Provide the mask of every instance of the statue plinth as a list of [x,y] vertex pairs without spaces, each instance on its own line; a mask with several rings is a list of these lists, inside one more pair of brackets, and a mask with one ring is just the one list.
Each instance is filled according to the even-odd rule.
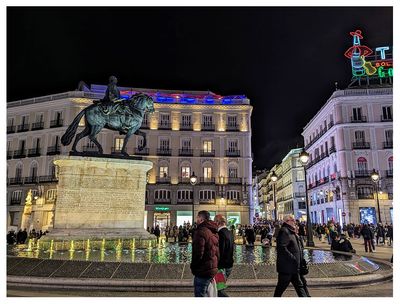
[[145,197],[147,172],[152,168],[152,162],[143,160],[91,157],[69,156],[59,156],[54,162],[58,169],[57,199],[55,208],[54,227],[44,239],[53,240],[96,239],[139,238],[154,238],[144,229]]

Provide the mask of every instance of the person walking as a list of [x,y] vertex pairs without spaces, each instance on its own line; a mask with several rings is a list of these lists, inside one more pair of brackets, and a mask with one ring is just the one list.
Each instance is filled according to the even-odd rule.
[[156,225],[155,229],[154,230],[154,234],[156,237],[157,243],[159,243],[159,240],[161,232],[159,226],[160,225]]
[[389,226],[388,224],[386,235],[388,239],[388,245],[391,246],[392,246],[393,238],[393,227],[391,223]]
[[203,210],[198,213],[196,220],[197,226],[194,232],[192,246],[192,260],[190,265],[191,271],[194,276],[194,293],[195,297],[207,297],[207,288],[218,271],[219,249],[219,244],[218,227],[216,223],[210,220],[210,212]]
[[[219,253],[220,257],[218,263],[218,268],[219,270],[223,269],[224,273],[227,280],[233,268],[234,237],[232,233],[226,226],[226,219],[220,213],[214,217],[214,221],[215,221],[218,227],[219,245]],[[218,297],[229,297],[224,290],[218,290]]]
[[368,252],[368,248],[370,252],[375,252],[375,247],[373,243],[373,239],[374,237],[370,224],[364,224],[360,232],[360,233],[363,237],[364,240],[365,252]]
[[304,260],[302,248],[299,238],[296,234],[295,220],[293,215],[288,215],[284,217],[284,222],[278,233],[277,242],[277,262],[278,282],[274,293],[274,297],[281,297],[283,293],[291,282],[294,287],[299,297],[307,297],[307,293],[305,289],[304,284],[300,275],[300,268],[302,260]]

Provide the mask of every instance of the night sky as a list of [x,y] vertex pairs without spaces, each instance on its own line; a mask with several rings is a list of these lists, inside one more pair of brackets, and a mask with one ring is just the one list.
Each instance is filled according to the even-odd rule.
[[348,86],[351,76],[350,61],[342,54],[353,43],[349,31],[362,29],[364,37],[362,43],[371,47],[392,45],[393,27],[392,8],[331,7],[321,8],[123,8],[9,8],[7,10],[7,100],[11,101],[74,90],[82,79],[88,84],[106,84],[109,75],[116,75],[121,86],[161,89],[196,90],[209,90],[222,95],[245,94],[253,104],[252,127],[252,145],[256,169],[272,167],[274,163],[279,163],[290,149],[303,146],[302,129],[317,112],[334,90],[336,80],[340,89]]

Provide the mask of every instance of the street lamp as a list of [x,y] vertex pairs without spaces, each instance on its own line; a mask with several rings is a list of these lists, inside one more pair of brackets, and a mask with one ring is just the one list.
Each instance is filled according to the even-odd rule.
[[378,194],[379,181],[380,177],[378,172],[373,169],[373,170],[370,177],[375,184],[376,190],[376,198],[377,202],[378,214],[379,223],[381,223],[381,217],[380,206]]
[[278,177],[275,173],[275,171],[272,171],[271,180],[273,184],[273,194],[274,212],[274,218],[276,222],[277,220],[277,210],[276,193],[276,182],[278,178]]
[[197,182],[197,177],[194,172],[192,172],[192,176],[191,174],[189,181],[190,179],[190,184],[191,184],[193,189],[192,191],[193,195],[192,208],[192,226],[194,225],[194,221],[195,217],[194,212],[194,200],[195,194],[194,196],[195,189],[194,189]]
[[314,247],[315,245],[313,239],[312,228],[310,214],[309,206],[309,202],[307,190],[307,177],[306,166],[310,158],[308,153],[303,149],[299,156],[300,161],[303,166],[304,171],[305,189],[306,208],[307,216],[307,241],[306,245],[309,247]]

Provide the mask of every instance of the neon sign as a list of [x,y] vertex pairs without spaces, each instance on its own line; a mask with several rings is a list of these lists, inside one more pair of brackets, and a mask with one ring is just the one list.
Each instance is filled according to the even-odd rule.
[[155,211],[169,211],[170,209],[171,208],[167,207],[156,206],[155,209]]
[[357,30],[349,33],[353,38],[353,45],[346,51],[344,55],[351,60],[352,72],[354,78],[368,77],[383,78],[393,77],[393,61],[389,46],[376,47],[374,52],[369,46],[361,45],[361,39],[363,39],[361,30]]

